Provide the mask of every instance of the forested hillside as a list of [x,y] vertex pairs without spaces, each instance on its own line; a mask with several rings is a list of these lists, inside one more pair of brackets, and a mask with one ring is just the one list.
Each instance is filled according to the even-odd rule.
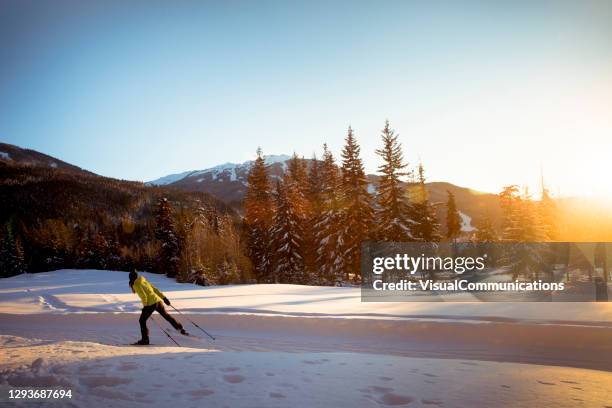
[[[150,187],[138,182],[131,182],[102,177],[70,167],[62,168],[31,163],[23,164],[14,160],[0,160],[0,224],[2,228],[2,275],[6,276],[25,271],[41,271],[69,267],[112,269],[131,269],[166,271],[157,269],[160,242],[156,237],[156,215],[161,197],[167,198],[173,207],[177,238],[182,240],[190,233],[194,219],[213,225],[225,224],[233,230],[238,220],[233,210],[206,193],[189,192],[167,187]],[[235,234],[233,245],[239,246],[239,234]],[[210,242],[213,236],[219,236],[217,231],[205,239]]]

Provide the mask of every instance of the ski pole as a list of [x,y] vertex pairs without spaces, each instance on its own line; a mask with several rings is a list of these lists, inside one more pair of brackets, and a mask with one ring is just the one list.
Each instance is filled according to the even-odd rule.
[[163,328],[160,325],[153,317],[152,315],[151,318],[154,322],[166,335],[169,338],[178,346],[181,347],[179,343]]
[[215,337],[214,337],[205,330],[199,326],[199,325],[192,321],[192,320],[177,309],[171,304],[170,306],[177,312],[183,316],[191,323],[196,327],[198,328],[213,340],[216,340]]

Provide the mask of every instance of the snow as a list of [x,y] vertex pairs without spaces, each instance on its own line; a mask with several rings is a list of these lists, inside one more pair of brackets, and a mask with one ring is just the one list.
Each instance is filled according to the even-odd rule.
[[[164,185],[173,183],[188,177],[195,177],[207,174],[211,174],[212,180],[216,180],[221,181],[217,178],[221,174],[229,173],[229,179],[233,182],[238,181],[237,169],[244,169],[247,173],[253,162],[252,160],[241,163],[233,163],[229,162],[202,170],[188,171],[181,173],[173,174],[145,183],[149,185]],[[284,168],[286,168],[285,162],[291,158],[289,155],[267,155],[263,157],[265,162],[268,166],[275,163],[282,163]],[[205,179],[201,178],[196,180],[198,182]]]
[[173,183],[182,179],[190,175],[194,171],[188,171],[180,173],[172,174],[144,183],[150,185],[165,185]]
[[[609,385],[612,380],[612,308],[610,303],[361,303],[359,288],[286,285],[240,285],[213,287],[180,284],[162,275],[144,273],[184,314],[169,311],[203,339],[184,337],[172,332],[183,347],[175,347],[153,323],[149,322],[153,347],[122,346],[138,338],[138,314],[142,305],[127,286],[127,273],[115,271],[65,270],[0,279],[0,395],[7,395],[7,387],[40,386],[60,386],[73,389],[75,406],[102,407],[176,406],[367,407],[400,405],[424,407],[475,407],[510,406],[569,407],[580,405],[604,407],[612,401]],[[193,320],[218,338],[211,342],[188,321]],[[156,313],[155,321],[169,327]]]
[[0,152],[0,158],[6,160],[11,160],[11,158],[9,154],[9,153],[1,151]]
[[52,162],[48,165],[53,168],[57,168],[58,166],[58,164],[54,162]]
[[20,357],[13,357],[0,389],[4,396],[10,386],[59,386],[72,389],[76,406],[99,407],[198,407],[202,406],[221,407],[368,407],[405,405],[423,407],[478,407],[509,406],[574,407],[578,401],[587,401],[590,406],[602,407],[608,403],[610,374],[596,371],[558,367],[533,366],[528,370],[521,364],[412,358],[351,352],[345,353],[312,352],[288,353],[249,351],[217,351],[203,348],[151,347],[147,348],[110,346],[87,342],[47,342],[12,336],[0,336],[0,345]]
[[[178,283],[162,275],[149,273],[141,273],[150,281],[159,288],[183,310],[196,314],[222,313],[227,314],[249,314],[271,316],[346,318],[379,319],[432,319],[450,321],[464,320],[490,322],[505,320],[549,324],[559,321],[592,325],[612,321],[612,303],[510,303],[506,302],[490,303],[473,302],[467,303],[433,302],[361,302],[361,290],[357,287],[326,287],[282,284],[238,285],[204,287],[186,283]],[[138,298],[127,287],[127,272],[90,270],[62,270],[52,272],[25,274],[0,280],[0,313],[13,314],[42,314],[139,312],[141,307]]]
[[460,211],[458,211],[461,218],[462,225],[461,226],[461,231],[466,232],[471,232],[475,230],[471,223],[472,219],[471,217],[464,213]]
[[282,155],[266,155],[264,156],[264,160],[267,165],[270,165],[276,163],[286,164],[284,163],[292,158],[290,156],[281,154]]

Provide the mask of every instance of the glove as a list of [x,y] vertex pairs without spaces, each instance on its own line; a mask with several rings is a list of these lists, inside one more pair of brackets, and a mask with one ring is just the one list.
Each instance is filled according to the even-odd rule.
[[171,303],[170,302],[168,298],[164,297],[163,300],[163,301],[166,305],[170,306]]

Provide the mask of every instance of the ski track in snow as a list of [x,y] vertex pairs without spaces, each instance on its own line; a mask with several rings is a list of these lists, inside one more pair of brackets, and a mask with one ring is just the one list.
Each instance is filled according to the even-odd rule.
[[[177,347],[150,321],[152,347],[126,346],[139,337],[138,316],[141,305],[127,287],[127,274],[107,271],[59,271],[0,280],[0,395],[6,395],[8,387],[31,386],[61,386],[73,389],[76,399],[60,404],[46,403],[40,406],[134,407],[143,406],[220,407],[379,407],[396,406],[419,407],[610,407],[612,403],[612,329],[609,304],[360,304],[357,288],[321,288],[287,285],[249,285],[208,288],[176,283],[160,275],[145,275],[184,311],[183,316],[168,308],[198,339],[169,331],[183,347]],[[212,342],[187,320],[193,320],[218,338]],[[167,323],[156,313],[154,319],[167,328]],[[10,406],[34,406],[30,402]]]

